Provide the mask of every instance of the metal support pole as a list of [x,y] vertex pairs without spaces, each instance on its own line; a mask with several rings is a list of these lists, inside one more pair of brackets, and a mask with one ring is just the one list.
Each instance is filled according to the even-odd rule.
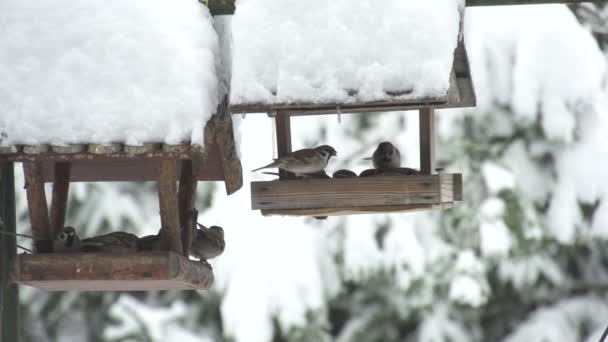
[[[16,244],[16,238],[14,235],[0,234],[0,278],[1,282],[0,293],[0,341],[19,341],[19,301],[18,288],[16,284],[11,284],[11,275],[14,269],[16,255],[17,251]],[[0,163],[0,229],[9,233],[16,233],[15,187],[14,184],[14,166],[12,162]]]

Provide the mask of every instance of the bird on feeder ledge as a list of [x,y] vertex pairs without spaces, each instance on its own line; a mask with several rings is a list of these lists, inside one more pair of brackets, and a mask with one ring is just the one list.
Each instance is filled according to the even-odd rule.
[[317,173],[323,171],[327,165],[331,157],[337,155],[336,149],[328,145],[323,145],[312,149],[303,149],[294,151],[276,159],[271,163],[265,166],[252,170],[252,172],[269,168],[276,168],[293,173],[297,176]]
[[206,227],[198,223],[197,224],[200,229],[197,229],[190,248],[190,255],[203,261],[214,258],[222,254],[225,248],[224,231],[222,227],[216,226]]
[[372,160],[373,165],[375,169],[382,171],[393,169],[401,168],[401,158],[400,151],[391,143],[386,141],[379,144],[377,148],[373,153],[372,157],[366,158],[364,160]]
[[73,227],[67,226],[62,229],[61,233],[57,236],[53,242],[53,248],[54,252],[99,252],[122,253],[133,252],[137,250],[137,244],[138,238],[134,234],[118,231],[81,240]]

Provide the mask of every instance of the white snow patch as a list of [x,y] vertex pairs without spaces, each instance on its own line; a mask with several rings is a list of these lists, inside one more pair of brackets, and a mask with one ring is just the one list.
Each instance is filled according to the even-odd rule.
[[466,275],[457,275],[453,280],[450,286],[449,295],[450,300],[462,304],[471,305],[469,306],[477,307],[485,303],[485,296],[479,283],[473,277]]
[[496,194],[500,191],[504,189],[512,189],[515,185],[515,179],[512,172],[501,166],[491,161],[488,161],[482,164],[482,174],[487,188],[490,194]]
[[463,273],[473,275],[479,275],[483,273],[485,268],[482,262],[475,254],[472,250],[468,249],[462,251],[458,254],[454,270],[459,273]]
[[[459,11],[463,4],[463,0],[429,0],[422,2],[391,0],[336,1],[314,0],[239,0],[233,20],[234,56],[232,67],[231,104],[303,102],[325,103],[384,100],[389,98],[385,91],[412,92],[399,97],[410,98],[444,96],[447,92],[459,27],[460,16]],[[348,91],[357,92],[357,96],[349,96]]]
[[511,248],[511,238],[508,229],[503,220],[494,220],[496,221],[482,222],[480,226],[480,242],[482,254],[485,256],[490,257],[506,256]]
[[174,3],[160,0],[139,0],[129,1],[113,0],[97,2],[80,0],[58,3],[53,0],[5,0],[0,3],[0,21],[2,28],[0,39],[0,129],[9,135],[0,144],[77,143],[95,143],[124,142],[135,145],[147,142],[163,142],[174,144],[186,141],[203,145],[203,128],[210,115],[215,113],[218,101],[218,41],[208,9],[195,0],[187,0]]

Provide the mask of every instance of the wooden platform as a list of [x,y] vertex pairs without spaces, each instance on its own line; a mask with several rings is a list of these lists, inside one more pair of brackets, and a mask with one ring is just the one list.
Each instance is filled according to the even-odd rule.
[[15,283],[50,291],[140,291],[181,289],[200,290],[207,289],[213,284],[214,278],[212,269],[208,264],[190,260],[185,257],[172,252],[139,252],[121,255],[105,253],[79,253],[61,254],[57,253],[39,254],[22,254],[17,256],[15,271],[13,278]]
[[331,179],[280,180],[251,183],[252,210],[261,210],[263,215],[308,216],[331,216],[374,213],[405,212],[434,209],[442,209],[451,208],[455,202],[462,200],[462,178],[461,174],[384,176]]

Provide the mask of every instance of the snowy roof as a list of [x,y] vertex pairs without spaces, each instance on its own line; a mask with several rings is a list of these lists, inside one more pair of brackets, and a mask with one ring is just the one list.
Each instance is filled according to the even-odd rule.
[[315,0],[239,0],[233,20],[233,53],[230,103],[234,107],[259,104],[315,103],[319,104],[362,103],[422,99],[440,99],[446,101],[460,26],[461,12],[464,5],[462,0],[438,0],[416,1],[390,0],[337,1]]
[[218,40],[207,8],[194,0],[174,2],[159,0],[65,1],[41,0],[37,1],[3,0],[0,4],[0,123],[0,145],[17,144],[35,144],[100,143],[119,142],[134,145],[149,142],[161,142],[172,144],[191,141],[202,145],[205,122],[216,110],[218,102],[218,77],[216,71],[218,60]]

